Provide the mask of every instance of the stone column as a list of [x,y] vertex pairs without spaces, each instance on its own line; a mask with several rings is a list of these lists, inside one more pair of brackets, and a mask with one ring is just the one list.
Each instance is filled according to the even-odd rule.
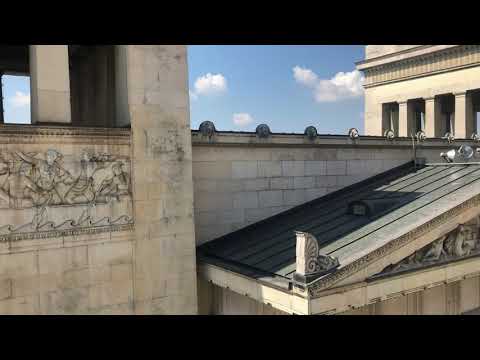
[[31,122],[34,123],[40,122],[45,123],[71,123],[70,89],[69,72],[68,45],[30,45],[30,57],[29,61],[30,65],[31,99]]
[[434,98],[436,97],[431,97],[429,98],[425,98],[425,133],[428,138],[440,137],[442,136],[441,131],[441,105],[439,101]]
[[471,99],[471,95],[465,92],[454,93],[455,99],[454,128],[454,134],[455,138],[460,139],[470,138],[471,135],[474,129],[473,118],[473,109]]
[[399,132],[398,136],[401,137],[405,137],[409,136],[408,131],[408,110],[407,101],[400,101],[398,102],[399,106]]
[[126,102],[122,105],[128,107],[128,113],[121,116],[131,123],[132,141],[133,189],[135,225],[134,278],[134,305],[136,314],[197,314],[197,306],[195,240],[193,210],[192,151],[189,115],[189,101],[186,45],[121,45],[117,52],[118,56],[127,56],[120,62],[125,68],[116,70],[127,75],[123,85],[127,92]]

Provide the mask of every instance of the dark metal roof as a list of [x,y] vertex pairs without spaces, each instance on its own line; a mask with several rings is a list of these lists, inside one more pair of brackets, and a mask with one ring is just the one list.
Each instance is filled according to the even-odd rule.
[[[321,254],[338,257],[341,263],[350,259],[381,242],[391,234],[401,232],[412,220],[443,209],[448,210],[449,202],[444,199],[446,195],[464,194],[472,183],[480,183],[480,164],[432,164],[414,168],[413,162],[401,166],[324,196],[214,240],[198,247],[198,256],[201,261],[255,278],[268,278],[290,282],[296,267],[296,242],[295,231],[302,231],[312,233],[319,241]],[[348,205],[356,200],[369,204],[375,204],[380,198],[385,205],[373,207],[374,211],[367,216],[352,215]]]

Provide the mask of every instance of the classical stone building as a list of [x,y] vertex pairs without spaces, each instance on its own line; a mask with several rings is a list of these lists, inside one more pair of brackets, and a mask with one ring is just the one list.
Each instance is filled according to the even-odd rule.
[[448,133],[459,139],[465,139],[477,136],[477,114],[480,110],[480,46],[474,45],[367,45],[365,60],[357,62],[357,69],[363,71],[365,76],[365,134],[381,136],[391,129],[397,137],[407,137],[421,130],[425,132],[427,137],[434,138],[444,137]]
[[[475,149],[477,139],[470,139],[469,131],[474,132],[475,76],[476,46],[367,46],[367,59],[357,65],[366,74],[366,137],[350,130],[349,135],[322,136],[312,126],[298,134],[275,134],[263,123],[254,133],[218,132],[212,123],[204,122],[198,130],[190,130],[186,46],[143,45],[87,46],[67,45],[32,45],[28,46],[0,46],[0,74],[30,75],[32,120],[30,125],[0,125],[0,314],[456,314],[476,311],[480,306],[479,216],[480,168],[476,154],[469,157],[469,145]],[[415,62],[432,55],[437,68],[419,69]],[[413,127],[417,118],[425,128],[426,136],[406,137],[423,129]],[[400,80],[396,65],[411,66]],[[448,150],[453,163],[445,163],[439,155]],[[450,92],[454,98],[453,105],[442,105]],[[413,106],[426,96],[425,109]],[[441,59],[467,54],[458,61]],[[397,113],[389,110],[395,102],[400,102]],[[456,137],[442,138],[447,130]]]

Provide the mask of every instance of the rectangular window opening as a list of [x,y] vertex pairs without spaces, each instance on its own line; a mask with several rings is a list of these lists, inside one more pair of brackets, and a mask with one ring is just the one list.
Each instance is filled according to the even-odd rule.
[[3,123],[8,124],[31,124],[30,93],[30,76],[4,74],[0,76],[0,81],[2,89],[1,96],[3,114]]

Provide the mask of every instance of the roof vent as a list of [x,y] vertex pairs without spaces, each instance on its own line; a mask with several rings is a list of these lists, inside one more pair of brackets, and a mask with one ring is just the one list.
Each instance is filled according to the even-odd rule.
[[367,199],[352,201],[348,206],[347,214],[359,216],[365,216],[370,217],[385,211],[388,209],[393,208],[399,202],[394,198],[380,198],[378,199]]

